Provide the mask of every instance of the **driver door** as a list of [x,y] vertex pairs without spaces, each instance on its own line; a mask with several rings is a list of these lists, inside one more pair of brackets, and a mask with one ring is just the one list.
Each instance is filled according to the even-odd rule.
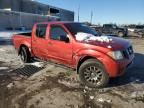
[[[51,25],[50,27],[49,36],[48,49],[49,53],[48,54],[52,61],[68,65],[71,65],[72,63],[72,43],[69,37],[69,35],[67,31],[66,31],[62,25]],[[68,42],[62,41],[60,40],[60,36],[64,36],[70,40]]]

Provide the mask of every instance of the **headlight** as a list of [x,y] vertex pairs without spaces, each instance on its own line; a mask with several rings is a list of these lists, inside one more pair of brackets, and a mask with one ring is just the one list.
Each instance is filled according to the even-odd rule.
[[110,51],[112,52],[108,52],[108,55],[114,59],[117,60],[122,60],[124,58],[122,52],[120,51]]

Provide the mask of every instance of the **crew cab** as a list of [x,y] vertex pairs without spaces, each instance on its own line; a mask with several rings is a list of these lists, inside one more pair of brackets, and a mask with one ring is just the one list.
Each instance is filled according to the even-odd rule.
[[98,36],[97,32],[92,29],[84,24],[83,23],[71,22],[45,22],[43,23],[38,23],[33,26],[32,33],[23,33],[14,35],[12,38],[14,46],[17,50],[21,58],[24,62],[28,62],[33,58],[38,58],[43,60],[61,64],[76,70],[79,75],[79,76],[81,83],[90,87],[103,87],[107,85],[109,81],[110,78],[119,76],[123,74],[128,67],[132,62],[134,57],[134,54],[132,46],[128,41],[121,38],[108,36]]

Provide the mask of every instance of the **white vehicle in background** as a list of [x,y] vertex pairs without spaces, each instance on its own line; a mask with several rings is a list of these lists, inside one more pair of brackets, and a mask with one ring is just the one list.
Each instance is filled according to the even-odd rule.
[[138,34],[140,37],[144,37],[144,25],[137,25],[135,28],[134,33]]
[[143,36],[144,38],[144,25],[137,25],[134,27],[129,27],[128,29],[129,35],[133,36],[137,36],[142,38]]
[[134,32],[135,29],[133,28],[128,28],[129,33],[130,32]]

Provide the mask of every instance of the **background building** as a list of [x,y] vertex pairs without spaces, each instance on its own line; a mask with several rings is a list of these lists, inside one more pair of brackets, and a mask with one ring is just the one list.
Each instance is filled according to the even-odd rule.
[[74,12],[67,10],[59,8],[44,4],[35,1],[29,0],[0,0],[0,29],[18,29],[22,27],[29,29],[33,26],[34,23],[44,21],[60,20],[63,21],[74,21]]

